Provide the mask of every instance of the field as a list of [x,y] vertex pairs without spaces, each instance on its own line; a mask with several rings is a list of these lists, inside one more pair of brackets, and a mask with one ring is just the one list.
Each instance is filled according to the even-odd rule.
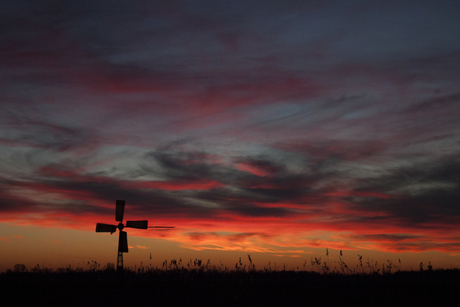
[[228,270],[202,266],[188,268],[170,267],[158,269],[127,269],[121,274],[111,268],[99,269],[95,266],[87,270],[66,268],[54,271],[41,268],[29,269],[19,266],[0,274],[0,291],[3,302],[8,302],[7,306],[184,306],[457,306],[460,301],[460,270],[456,269],[360,273],[322,272],[277,270],[260,270],[239,268]]

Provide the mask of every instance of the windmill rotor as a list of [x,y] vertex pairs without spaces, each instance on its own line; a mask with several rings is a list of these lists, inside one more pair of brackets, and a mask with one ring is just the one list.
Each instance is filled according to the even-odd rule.
[[114,225],[99,223],[97,223],[96,228],[96,232],[110,232],[112,234],[116,231],[118,227]]
[[125,202],[124,200],[116,200],[116,216],[115,220],[120,222],[121,223],[122,223],[124,214]]
[[141,229],[147,229],[148,227],[148,221],[146,220],[140,220],[136,221],[126,221],[126,227]]

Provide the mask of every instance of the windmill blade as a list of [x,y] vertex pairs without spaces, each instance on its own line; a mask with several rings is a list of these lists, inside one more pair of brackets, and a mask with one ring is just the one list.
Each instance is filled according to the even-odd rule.
[[116,221],[122,222],[123,220],[124,211],[125,205],[125,201],[123,200],[116,200]]
[[117,231],[117,226],[108,224],[98,223],[97,222],[96,228],[96,232],[110,232],[111,234]]
[[124,227],[128,227],[140,229],[147,229],[148,227],[148,220],[139,220],[137,221],[126,221],[126,226]]
[[119,240],[118,251],[123,253],[127,253],[128,251],[127,233],[123,231],[120,231],[119,238]]
[[176,227],[172,226],[149,226],[148,228],[163,229],[172,229]]

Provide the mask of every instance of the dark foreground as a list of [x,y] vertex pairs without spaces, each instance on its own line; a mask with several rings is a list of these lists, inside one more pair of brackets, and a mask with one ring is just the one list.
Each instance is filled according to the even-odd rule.
[[460,270],[442,270],[418,272],[400,272],[385,275],[369,274],[364,275],[320,274],[309,272],[278,271],[274,272],[241,272],[235,271],[173,270],[165,271],[157,270],[144,273],[125,272],[121,278],[114,272],[101,271],[85,272],[43,273],[1,273],[0,281],[1,306],[193,306],[445,306],[460,306]]

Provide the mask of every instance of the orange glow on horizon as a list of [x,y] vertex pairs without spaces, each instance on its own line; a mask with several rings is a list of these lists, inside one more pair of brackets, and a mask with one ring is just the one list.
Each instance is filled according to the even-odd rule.
[[[182,258],[184,263],[190,259],[211,259],[213,264],[223,263],[231,268],[240,256],[245,260],[249,253],[259,269],[266,265],[271,261],[273,265],[279,258],[291,268],[302,267],[304,262],[309,263],[311,257],[321,257],[326,260],[325,247],[329,249],[329,257],[331,262],[338,259],[339,250],[343,251],[344,259],[349,266],[358,265],[357,253],[382,264],[388,259],[395,263],[401,258],[403,265],[403,269],[417,268],[421,261],[427,262],[432,261],[434,266],[447,268],[451,265],[460,266],[460,253],[451,253],[436,251],[421,252],[408,249],[403,252],[393,251],[389,249],[385,251],[381,246],[369,246],[365,249],[357,248],[350,248],[339,241],[319,240],[312,241],[307,245],[308,239],[297,240],[295,244],[289,243],[293,238],[258,237],[257,235],[241,236],[237,234],[210,234],[201,237],[199,241],[193,240],[176,241],[177,237],[170,239],[156,239],[152,237],[139,237],[140,232],[128,232],[129,253],[125,254],[125,262],[127,266],[140,265],[141,261],[145,265],[161,266],[162,261]],[[24,263],[28,266],[43,265],[56,268],[71,265],[75,268],[79,266],[85,268],[88,262],[96,261],[104,266],[108,262],[116,263],[116,254],[118,235],[113,235],[98,233],[91,231],[81,231],[33,226],[19,226],[9,223],[0,223],[0,228],[5,235],[6,240],[0,240],[0,246],[5,252],[0,271],[11,268],[17,263]],[[151,253],[154,259],[149,259]],[[378,247],[381,251],[373,249]]]

